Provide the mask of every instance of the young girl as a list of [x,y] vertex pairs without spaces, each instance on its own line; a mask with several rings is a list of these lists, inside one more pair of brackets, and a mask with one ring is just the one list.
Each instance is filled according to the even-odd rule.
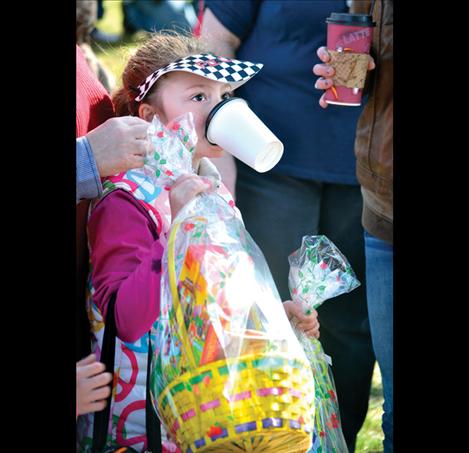
[[[209,189],[211,184],[197,175],[186,175],[179,178],[169,192],[161,188],[141,169],[134,169],[109,178],[105,181],[103,197],[92,206],[88,223],[88,231],[91,269],[89,283],[88,312],[92,328],[93,350],[99,354],[103,334],[108,302],[112,294],[116,294],[115,315],[117,335],[113,390],[111,405],[112,422],[109,427],[108,444],[133,447],[138,451],[144,451],[147,444],[145,432],[145,409],[148,333],[159,314],[161,263],[166,234],[174,217],[184,205],[198,194]],[[222,149],[209,143],[205,137],[205,123],[210,110],[224,99],[231,96],[234,89],[246,82],[261,69],[261,65],[218,57],[208,54],[199,39],[177,35],[154,34],[130,59],[122,75],[123,87],[114,95],[113,100],[118,115],[135,115],[150,122],[156,114],[164,124],[185,113],[192,112],[198,140],[193,159],[193,167],[220,178],[216,169],[206,157],[215,158],[222,154]],[[93,432],[92,416],[79,417],[78,436],[81,451],[89,451]],[[319,325],[316,312],[307,317],[299,313],[297,317],[302,329],[317,337]],[[234,207],[233,198],[221,183],[218,192]],[[289,317],[296,315],[291,303],[285,307]]]

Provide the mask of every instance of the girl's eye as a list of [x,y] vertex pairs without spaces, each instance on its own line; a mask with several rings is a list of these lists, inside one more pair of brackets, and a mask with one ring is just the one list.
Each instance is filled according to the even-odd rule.
[[192,101],[193,100],[197,102],[201,102],[205,100],[206,100],[206,96],[204,94],[200,93],[201,94],[198,94],[192,97]]
[[223,94],[222,98],[224,99],[228,99],[234,96],[233,95],[231,92],[227,92]]

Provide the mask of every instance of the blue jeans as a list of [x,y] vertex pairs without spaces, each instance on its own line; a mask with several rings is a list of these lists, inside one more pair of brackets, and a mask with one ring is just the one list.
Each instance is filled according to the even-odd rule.
[[393,246],[371,235],[365,231],[366,276],[368,312],[373,346],[376,358],[381,371],[384,397],[382,427],[384,434],[384,453],[393,453],[393,447]]

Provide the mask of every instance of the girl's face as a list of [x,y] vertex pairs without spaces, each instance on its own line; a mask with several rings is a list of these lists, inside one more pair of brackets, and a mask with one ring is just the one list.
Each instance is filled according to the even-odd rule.
[[142,103],[138,114],[149,122],[153,119],[153,112],[157,114],[165,124],[179,116],[192,111],[198,139],[193,161],[198,161],[202,157],[220,157],[224,151],[219,146],[211,145],[205,137],[205,126],[208,115],[214,106],[223,100],[232,96],[231,88],[229,84],[214,81],[191,73],[176,71],[168,74],[161,82],[159,93],[155,96],[156,100],[147,105],[146,109],[141,108],[146,104]]

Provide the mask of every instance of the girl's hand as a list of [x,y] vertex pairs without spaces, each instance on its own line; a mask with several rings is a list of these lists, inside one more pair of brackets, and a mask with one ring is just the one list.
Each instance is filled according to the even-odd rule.
[[174,219],[183,206],[185,205],[200,193],[207,191],[212,187],[211,182],[206,179],[205,180],[194,174],[180,176],[171,188],[169,192],[169,199],[172,219]]
[[309,337],[318,339],[320,335],[319,330],[320,325],[317,318],[318,314],[316,310],[307,307],[307,306],[288,300],[283,303],[284,308],[288,318],[295,327],[304,332]]
[[[334,68],[328,64],[331,58],[325,46],[323,46],[317,49],[317,54],[321,61],[327,64],[316,64],[313,68],[313,73],[321,77],[316,81],[315,86],[316,89],[326,90],[330,88],[333,84],[332,79],[335,73]],[[324,99],[325,93],[320,97],[319,103],[322,108],[327,108],[328,105]],[[368,66],[368,71],[374,69],[376,65],[373,58],[369,56],[370,60]]]
[[76,388],[77,416],[91,412],[99,411],[105,408],[106,404],[106,398],[110,395],[111,391],[109,384],[112,380],[112,374],[105,371],[105,365],[96,361],[96,354],[92,354],[76,363]]

